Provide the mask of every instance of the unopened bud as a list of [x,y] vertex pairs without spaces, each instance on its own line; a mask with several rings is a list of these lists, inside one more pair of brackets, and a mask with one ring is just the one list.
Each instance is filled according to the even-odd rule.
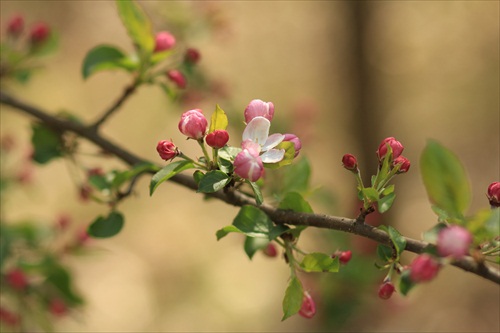
[[14,15],[7,24],[7,33],[14,38],[17,38],[22,32],[24,28],[24,17],[21,15]]
[[388,281],[389,282],[384,282],[380,287],[378,291],[378,294],[379,298],[386,300],[390,298],[394,292],[395,291],[395,287],[392,282]]
[[254,99],[249,103],[245,109],[244,114],[246,123],[248,123],[254,118],[260,116],[265,118],[271,121],[274,115],[274,106],[272,102],[265,102],[258,99]]
[[394,159],[393,164],[394,166],[399,165],[401,165],[400,166],[397,173],[407,173],[410,167],[410,161],[405,157],[401,155]]
[[200,60],[201,56],[198,50],[193,48],[188,48],[186,51],[184,58],[184,61],[190,64],[197,64]]
[[421,254],[414,259],[410,266],[410,279],[414,282],[424,282],[432,280],[438,273],[440,269],[440,265],[431,255],[427,254]]
[[263,250],[263,252],[266,256],[271,257],[276,257],[278,253],[276,245],[273,243],[268,243],[268,245]]
[[392,150],[392,156],[393,160],[400,156],[402,153],[404,149],[403,145],[393,137],[389,137],[385,139],[384,139],[379,146],[377,153],[380,162],[383,159],[387,153],[387,146],[390,146]]
[[167,73],[167,75],[168,79],[174,83],[177,87],[181,89],[185,89],[187,85],[187,81],[184,75],[181,71],[177,70],[169,70]]
[[166,51],[174,47],[176,42],[176,39],[171,33],[164,31],[156,34],[155,39],[155,47],[154,52],[159,52]]
[[342,158],[342,163],[344,168],[348,170],[353,171],[355,172],[358,168],[357,160],[355,156],[350,154],[345,154]]
[[33,26],[30,32],[30,40],[33,45],[39,45],[46,41],[49,36],[50,32],[50,31],[49,27],[44,23],[37,23],[37,24]]
[[58,298],[55,298],[50,301],[49,306],[49,310],[52,315],[57,316],[62,316],[66,314],[68,310],[67,306],[64,301]]
[[6,280],[9,285],[13,288],[17,290],[24,290],[28,285],[28,281],[24,271],[18,268],[16,268],[6,273]]
[[156,148],[158,153],[163,160],[168,161],[176,157],[179,153],[178,148],[171,142],[167,140],[162,140],[160,141],[159,141]]
[[500,207],[500,182],[494,182],[489,185],[487,192],[487,195],[489,202],[493,209],[495,207]]
[[466,229],[457,225],[453,225],[448,227],[444,228],[439,232],[437,242],[437,248],[439,255],[445,257],[450,256],[456,259],[461,258],[468,254],[470,245],[472,244],[473,238],[470,232]]
[[304,291],[304,294],[302,303],[301,307],[299,311],[299,315],[301,315],[301,316],[309,319],[313,317],[316,313],[316,307],[314,301],[310,295],[307,291]]
[[225,146],[229,139],[229,135],[227,131],[223,130],[215,130],[215,131],[208,134],[205,139],[207,144],[211,147],[217,149],[221,148]]
[[300,140],[296,135],[292,134],[284,134],[284,138],[283,141],[286,141],[291,142],[294,144],[294,148],[295,152],[294,157],[297,157],[302,147],[302,144]]
[[181,119],[178,125],[179,130],[185,135],[193,139],[198,140],[204,137],[207,129],[208,122],[203,114],[201,109],[194,109],[185,112],[182,114]]

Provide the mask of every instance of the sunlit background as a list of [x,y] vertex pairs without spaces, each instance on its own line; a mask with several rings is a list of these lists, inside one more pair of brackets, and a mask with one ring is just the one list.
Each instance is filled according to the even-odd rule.
[[[375,151],[383,137],[394,136],[405,145],[405,154],[412,162],[410,172],[396,179],[397,198],[392,210],[383,216],[382,223],[393,225],[405,235],[414,238],[437,223],[420,180],[418,158],[428,139],[435,139],[455,152],[468,170],[474,197],[469,213],[488,206],[485,191],[491,182],[500,180],[499,23],[499,1],[185,1],[140,1],[154,22],[154,31],[171,30],[187,45],[201,50],[201,67],[220,89],[195,105],[210,115],[217,102],[230,115],[231,145],[238,145],[245,105],[254,98],[273,102],[276,108],[273,130],[295,133],[304,140],[301,154],[313,165],[312,184],[316,191],[309,199],[316,212],[353,217],[356,213],[355,181],[339,162],[344,152],[358,156],[362,172],[368,177],[376,168]],[[243,238],[233,234],[217,243],[215,231],[231,223],[238,210],[215,200],[207,201],[191,191],[174,184],[163,184],[152,198],[148,193],[148,176],[137,184],[136,194],[119,206],[126,216],[126,227],[116,238],[92,241],[90,254],[72,259],[70,265],[88,305],[56,323],[60,332],[277,331],[433,331],[499,332],[500,292],[498,285],[453,267],[446,267],[434,282],[417,286],[407,298],[396,294],[388,302],[377,298],[377,289],[385,274],[376,270],[370,245],[354,237],[351,242],[332,231],[307,230],[300,242],[305,250],[330,252],[350,248],[354,259],[337,274],[301,276],[305,286],[316,299],[319,314],[309,321],[297,315],[281,323],[281,304],[290,270],[281,258],[270,259],[259,253],[250,261],[242,250]],[[79,71],[86,52],[99,43],[115,44],[132,53],[133,47],[111,1],[0,1],[2,30],[8,18],[17,13],[25,14],[27,22],[46,21],[60,36],[59,52],[45,59],[44,66],[25,87],[17,83],[7,87],[12,94],[51,112],[67,110],[87,121],[95,120],[116,99],[131,80],[124,72],[99,73],[84,81]],[[187,154],[199,154],[196,145],[186,141],[177,129],[178,116],[186,109],[170,101],[158,87],[142,87],[104,127],[102,134],[144,158],[161,163],[154,148],[159,139],[173,139]],[[12,220],[34,218],[51,223],[64,212],[83,227],[108,208],[95,203],[81,203],[67,163],[58,161],[35,169],[32,182],[11,192],[2,206],[2,214]],[[29,119],[3,106],[1,112],[1,134],[12,134],[18,143],[19,155],[29,154]],[[86,157],[86,167],[124,167],[117,162]],[[404,257],[408,263],[414,255],[408,254]]]

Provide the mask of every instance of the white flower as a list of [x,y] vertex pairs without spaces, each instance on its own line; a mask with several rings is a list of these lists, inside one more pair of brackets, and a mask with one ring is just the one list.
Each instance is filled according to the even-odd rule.
[[276,149],[274,148],[284,140],[285,135],[277,133],[275,134],[269,135],[270,121],[264,117],[260,116],[257,116],[248,123],[242,135],[243,142],[242,143],[242,149],[247,149],[259,154],[263,163],[279,163],[284,157],[285,153],[285,149]]

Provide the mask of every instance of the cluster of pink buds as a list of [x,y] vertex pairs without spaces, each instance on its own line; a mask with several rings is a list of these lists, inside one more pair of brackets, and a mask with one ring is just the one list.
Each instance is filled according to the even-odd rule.
[[403,145],[393,137],[388,137],[381,142],[377,151],[377,154],[380,164],[388,152],[388,147],[390,147],[392,151],[392,163],[393,167],[399,166],[398,173],[405,173],[409,170],[410,166],[410,162],[408,159],[401,155],[404,149]]
[[[42,22],[38,22],[33,25],[30,29],[28,33],[28,38],[30,42],[32,47],[37,47],[41,45],[48,40],[51,32],[49,28],[46,23]],[[18,39],[22,34],[25,29],[25,21],[23,16],[19,14],[15,14],[7,23],[7,34],[13,39]]]
[[490,204],[492,208],[495,208],[500,207],[500,182],[494,182],[489,185],[489,186],[487,190],[487,196]]

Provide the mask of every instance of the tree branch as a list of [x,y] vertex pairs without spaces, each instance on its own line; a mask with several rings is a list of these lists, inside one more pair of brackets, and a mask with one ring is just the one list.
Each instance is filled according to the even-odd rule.
[[[335,230],[354,234],[371,239],[381,244],[392,245],[390,238],[384,231],[372,226],[350,218],[318,214],[299,213],[286,210],[277,209],[267,204],[257,206],[253,198],[238,191],[231,190],[226,192],[220,191],[209,195],[230,204],[236,206],[253,205],[265,212],[276,224],[299,225]],[[105,138],[96,131],[94,125],[87,126],[71,121],[58,118],[45,111],[28,104],[9,95],[0,90],[0,103],[11,107],[18,111],[32,116],[46,125],[59,131],[70,131],[88,140],[107,152],[117,157],[127,164],[133,166],[147,161],[127,151]],[[452,265],[496,283],[500,285],[500,271],[477,262],[471,256],[462,259],[453,261]],[[407,244],[405,250],[418,254],[423,252],[429,243],[405,237]],[[197,185],[193,178],[184,174],[179,174],[171,178],[171,181],[196,191]]]

